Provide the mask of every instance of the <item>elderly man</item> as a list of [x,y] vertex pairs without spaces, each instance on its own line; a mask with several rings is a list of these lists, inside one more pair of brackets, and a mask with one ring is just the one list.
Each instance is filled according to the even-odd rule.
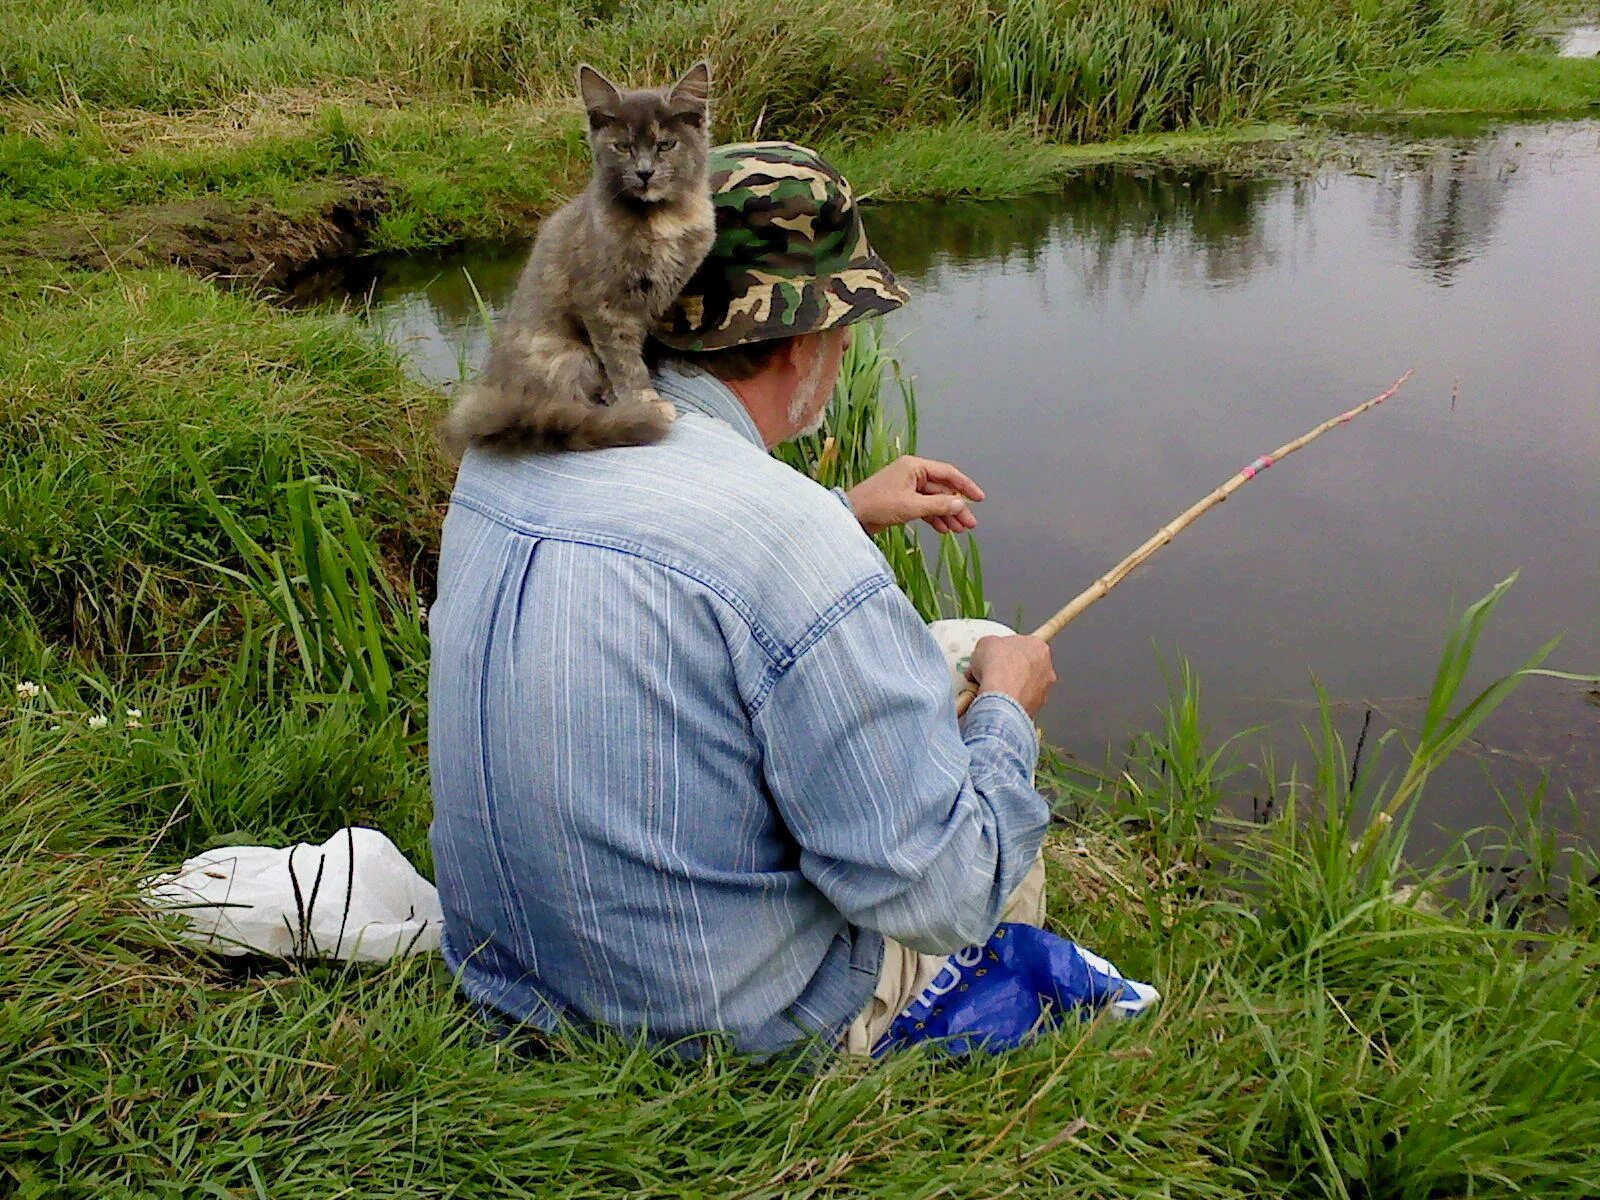
[[971,661],[980,695],[958,727],[945,661],[865,532],[921,518],[945,532],[971,527],[976,485],[947,464],[903,458],[846,494],[829,492],[770,457],[768,449],[821,423],[854,321],[898,308],[906,296],[869,245],[845,180],[812,152],[783,142],[721,147],[712,160],[718,241],[661,331],[656,386],[680,413],[667,439],[653,446],[525,457],[472,451],[463,462],[444,529],[438,598],[431,614],[430,736],[436,873],[446,916],[446,955],[471,999],[515,1024],[611,1029],[692,1048],[716,1033],[757,1054],[811,1042],[867,1052],[955,949],[987,939],[1001,919],[1040,921],[1043,901],[1038,855],[1048,810],[1030,782],[1037,754],[1033,719],[1054,680],[1047,647],[1032,637],[985,639]]

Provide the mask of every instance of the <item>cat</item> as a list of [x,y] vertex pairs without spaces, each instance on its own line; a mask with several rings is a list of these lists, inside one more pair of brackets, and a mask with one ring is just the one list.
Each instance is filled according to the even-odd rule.
[[446,439],[459,455],[471,442],[520,451],[580,450],[652,443],[666,434],[675,413],[652,388],[642,353],[646,335],[703,261],[715,237],[715,223],[708,182],[710,68],[702,60],[670,88],[621,91],[587,63],[578,68],[579,91],[586,109],[594,169],[587,189],[544,221],[480,376],[459,397],[446,423]]

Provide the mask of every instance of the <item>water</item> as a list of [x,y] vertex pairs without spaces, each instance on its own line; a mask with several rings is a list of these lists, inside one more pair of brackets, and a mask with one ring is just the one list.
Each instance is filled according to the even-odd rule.
[[1588,25],[1580,25],[1569,28],[1562,33],[1558,47],[1558,55],[1565,57],[1579,57],[1586,58],[1600,56],[1600,26]]
[[[1180,654],[1197,670],[1211,726],[1227,733],[1252,725],[1285,764],[1298,756],[1318,679],[1350,735],[1370,705],[1376,728],[1414,726],[1451,616],[1515,570],[1522,573],[1483,642],[1475,683],[1509,669],[1554,634],[1565,637],[1550,666],[1600,671],[1600,121],[1480,131],[1415,143],[1393,139],[1367,170],[1279,180],[1126,168],[1089,172],[1059,193],[1015,202],[884,206],[869,210],[869,233],[915,296],[887,333],[919,381],[922,453],[955,461],[989,490],[979,517],[988,591],[1000,618],[1027,629],[1246,462],[1376,392],[1410,366],[1418,372],[1399,397],[1274,468],[1185,534],[1054,643],[1061,683],[1042,722],[1052,740],[1092,763],[1154,724]],[[1456,830],[1501,816],[1494,788],[1524,789],[1548,772],[1557,796],[1600,818],[1600,712],[1579,685],[1536,679],[1514,698],[1437,787],[1427,821]],[[362,283],[381,322],[428,377],[447,383],[484,351],[479,317],[459,267],[466,266],[492,306],[509,295],[522,255],[504,249],[386,264]]]

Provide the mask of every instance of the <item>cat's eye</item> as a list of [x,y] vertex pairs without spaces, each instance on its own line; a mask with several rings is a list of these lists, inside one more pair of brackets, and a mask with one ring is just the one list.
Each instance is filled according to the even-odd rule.
[[619,153],[629,153],[632,148],[630,143],[626,141],[614,141],[612,144],[612,149]]
[[665,139],[658,142],[657,147],[658,152],[664,153],[669,151],[675,147],[677,143],[676,139]]

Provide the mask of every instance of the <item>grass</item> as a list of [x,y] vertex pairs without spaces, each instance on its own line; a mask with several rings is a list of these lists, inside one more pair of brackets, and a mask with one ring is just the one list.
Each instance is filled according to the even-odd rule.
[[927,199],[1000,199],[1045,192],[1092,167],[1131,162],[1213,162],[1243,151],[1257,151],[1286,142],[1297,136],[1293,127],[1283,124],[1249,124],[1223,128],[1125,135],[1108,140],[1081,144],[1062,144],[1038,139],[1022,128],[1002,129],[974,120],[947,125],[893,132],[824,144],[823,152],[851,181],[865,181],[857,190],[861,197],[884,201]]
[[[1263,824],[1231,818],[1223,801],[1235,752],[1207,740],[1194,679],[1180,682],[1164,729],[1139,738],[1112,770],[1047,769],[1061,822],[1048,850],[1060,926],[1165,990],[1162,1008],[1137,1024],[1078,1024],[1007,1057],[951,1064],[918,1052],[878,1065],[844,1063],[818,1077],[717,1052],[692,1067],[616,1041],[553,1040],[515,1050],[476,1035],[436,960],[374,968],[226,966],[194,957],[133,899],[139,877],[217,839],[317,837],[349,818],[378,823],[425,865],[426,800],[419,753],[390,716],[372,717],[349,670],[325,657],[245,652],[228,671],[192,680],[180,655],[133,690],[104,671],[56,666],[0,714],[0,927],[5,930],[0,966],[0,1178],[16,1196],[329,1195],[998,1195],[1009,1189],[1092,1196],[1280,1197],[1594,1194],[1600,1176],[1588,1148],[1600,1127],[1596,854],[1545,840],[1523,887],[1507,892],[1498,856],[1483,849],[1421,872],[1405,865],[1405,833],[1422,792],[1358,854],[1362,824],[1393,795],[1347,754],[1324,712],[1308,777],[1263,780],[1276,816]],[[254,644],[287,643],[296,620],[315,624],[319,605],[304,579],[280,587],[272,570],[232,599],[247,608],[267,596]],[[289,494],[322,561],[374,564],[339,507]],[[380,643],[413,708],[423,705],[407,635]],[[1446,709],[1468,709],[1454,671],[1443,671],[1434,699]],[[145,720],[90,729],[86,712],[122,713],[134,698]],[[415,625],[406,611],[350,605],[379,624]],[[1469,653],[1476,610],[1450,638]]]
[[[256,258],[290,258],[302,265],[349,251],[333,234],[295,244],[295,221],[350,226],[363,249],[409,249],[521,232],[574,188],[587,169],[569,77],[576,55],[632,80],[662,79],[704,52],[717,68],[717,128],[724,139],[778,135],[819,142],[846,162],[859,190],[885,196],[1013,195],[1047,186],[1085,162],[1123,154],[1197,153],[1280,129],[1310,108],[1426,104],[1430,88],[1464,88],[1451,72],[1478,72],[1476,105],[1528,107],[1536,76],[1541,111],[1580,111],[1593,102],[1592,71],[1523,53],[1547,13],[1543,0],[1302,0],[1232,0],[1007,1],[929,6],[902,0],[816,0],[785,10],[758,0],[686,4],[641,0],[511,5],[482,0],[344,3],[298,0],[264,9],[234,0],[190,0],[158,7],[17,0],[0,15],[0,270],[20,256],[151,265],[196,258],[206,272],[258,274]],[[221,262],[202,253],[221,233],[257,252]],[[353,215],[338,197],[357,181],[379,201]],[[1110,143],[1109,151],[1074,156],[1062,146]]]
[[[5,606],[26,614],[43,647],[92,659],[109,655],[136,661],[178,649],[217,596],[215,576],[194,564],[220,558],[228,544],[199,497],[180,447],[192,441],[216,490],[228,496],[242,524],[260,537],[277,521],[281,486],[300,472],[319,474],[354,493],[403,561],[436,540],[434,505],[442,499],[443,475],[431,434],[437,400],[404,374],[392,356],[347,318],[284,314],[174,271],[44,272],[19,281],[0,311],[0,372],[8,382],[0,419],[0,561],[11,565],[0,576]],[[18,663],[13,623],[0,627],[6,661]]]
[[[1584,71],[1518,52],[1542,5],[1460,0],[1200,4],[969,3],[580,0],[564,3],[178,0],[161,6],[19,0],[0,10],[0,841],[0,1193],[19,1196],[1004,1195],[1307,1197],[1596,1194],[1600,1178],[1588,1149],[1600,1132],[1600,1022],[1594,991],[1600,859],[1541,825],[1538,794],[1425,871],[1407,865],[1405,836],[1447,742],[1490,705],[1456,693],[1492,596],[1447,638],[1428,734],[1389,780],[1318,724],[1309,773],[1276,779],[1242,744],[1207,737],[1195,681],[1182,677],[1166,722],[1097,772],[1060,762],[1040,774],[1061,816],[1049,848],[1059,926],[1166,993],[1159,1013],[1133,1026],[1078,1025],[1002,1059],[949,1064],[921,1054],[809,1076],[719,1053],[690,1068],[629,1044],[558,1042],[516,1052],[479,1037],[436,961],[350,969],[198,959],[136,902],[138,880],[218,843],[318,839],[352,820],[382,828],[427,870],[426,610],[447,473],[431,437],[441,404],[361,322],[211,287],[197,271],[273,280],[352,246],[402,249],[527,230],[585,171],[566,75],[577,53],[635,80],[661,78],[709,47],[721,77],[720,131],[822,139],[862,191],[884,196],[1016,194],[1097,160],[1220,151],[1243,137],[1280,137],[1306,106],[1451,107],[1441,96],[1567,112],[1593,102]],[[825,436],[791,449],[793,463],[841,486],[916,443],[916,399],[870,330],[855,342]],[[890,533],[879,544],[924,616],[986,611],[977,545]],[[1223,799],[1249,777],[1270,820],[1240,821]]]
[[1367,104],[1378,111],[1401,113],[1579,114],[1600,109],[1600,59],[1559,58],[1546,54],[1479,54],[1434,66],[1402,81],[1377,86]]

